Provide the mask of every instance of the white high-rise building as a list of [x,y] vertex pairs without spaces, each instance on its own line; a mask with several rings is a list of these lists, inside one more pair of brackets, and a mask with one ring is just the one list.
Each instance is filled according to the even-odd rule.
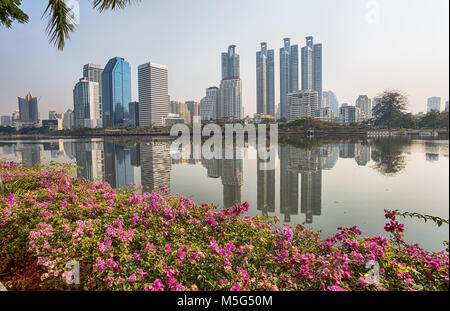
[[91,128],[102,127],[102,120],[101,105],[99,101],[99,83],[90,81],[85,78],[81,78],[79,82],[75,86],[73,91],[74,113],[74,121],[75,127],[84,127]]
[[369,99],[367,95],[360,95],[356,101],[356,107],[358,107],[360,109],[361,115],[362,120],[366,121],[371,119],[372,117],[372,106],[371,99]]
[[139,127],[159,126],[163,126],[163,119],[169,114],[169,104],[170,100],[168,92],[168,67],[152,62],[141,64],[138,68],[138,83],[139,105]]
[[427,105],[427,112],[436,111],[440,112],[441,108],[441,98],[439,97],[430,97],[432,98],[428,98]]
[[216,120],[218,119],[219,97],[219,89],[216,87],[211,87],[206,90],[206,96],[201,100],[200,105],[200,115],[202,120],[207,121],[212,120]]
[[316,117],[316,110],[319,108],[318,103],[318,91],[304,90],[306,91],[297,91],[287,94],[288,113],[287,120],[289,121],[293,121],[300,118],[309,117]]
[[235,52],[236,46],[234,45],[230,45],[227,53],[222,53],[222,80],[220,85],[219,98],[219,118],[235,118],[242,119],[242,82],[240,78],[240,56]]

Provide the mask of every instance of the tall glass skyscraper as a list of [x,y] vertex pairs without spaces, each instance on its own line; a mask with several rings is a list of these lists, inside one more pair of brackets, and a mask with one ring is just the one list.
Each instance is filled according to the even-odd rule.
[[274,50],[267,50],[267,43],[263,42],[261,45],[261,51],[256,52],[256,63],[257,85],[257,113],[272,115],[275,116],[275,95],[274,91],[275,86],[274,75]]
[[103,126],[108,127],[116,125],[121,125],[129,116],[128,106],[131,101],[131,69],[129,63],[122,58],[116,57],[109,60],[102,74],[102,94]]
[[287,119],[288,113],[287,108],[287,94],[299,89],[299,79],[298,75],[299,71],[298,64],[299,60],[298,51],[298,45],[291,45],[290,38],[284,38],[284,47],[280,49],[280,119]]
[[308,90],[317,91],[319,94],[319,108],[322,108],[322,48],[322,44],[314,44],[312,35],[311,36],[306,37],[306,46],[302,48],[301,52],[302,78],[302,90]]
[[219,118],[227,118],[231,117],[240,119],[242,116],[242,83],[240,77],[240,60],[239,55],[235,52],[236,46],[234,45],[230,45],[227,53],[222,53],[222,80],[220,86],[219,108],[220,114]]

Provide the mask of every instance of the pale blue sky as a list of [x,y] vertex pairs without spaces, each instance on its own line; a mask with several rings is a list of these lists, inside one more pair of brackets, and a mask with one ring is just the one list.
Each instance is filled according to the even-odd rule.
[[[169,92],[172,100],[200,100],[209,86],[218,85],[220,81],[220,53],[233,43],[241,57],[241,77],[243,81],[243,105],[248,115],[256,111],[256,83],[255,54],[261,41],[266,41],[276,54],[276,103],[279,103],[279,51],[284,37],[291,37],[294,44],[304,45],[305,37],[310,35],[323,44],[324,90],[333,90],[340,102],[354,103],[359,94],[365,94],[372,97],[383,90],[391,88],[403,90],[410,98],[410,111],[425,111],[426,99],[433,96],[442,97],[442,107],[449,96],[449,0],[441,0],[245,0],[145,0],[122,11],[99,13],[93,10],[88,0],[79,0],[81,8],[80,24],[62,53],[47,43],[45,32],[46,20],[41,20],[46,1],[24,0],[22,7],[30,15],[30,22],[24,25],[14,24],[12,29],[0,28],[0,115],[8,114],[17,109],[17,96],[24,97],[29,90],[35,96],[42,97],[39,106],[42,118],[47,118],[47,110],[64,111],[72,106],[72,88],[82,74],[82,66],[87,63],[105,65],[109,58],[120,56],[129,61],[132,67],[132,99],[137,100],[137,65],[150,61],[169,66]],[[378,2],[380,12],[378,25],[367,23],[368,10],[365,5]]]

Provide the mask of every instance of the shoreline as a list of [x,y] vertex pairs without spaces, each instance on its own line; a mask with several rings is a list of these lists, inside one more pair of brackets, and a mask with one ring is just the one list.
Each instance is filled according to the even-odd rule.
[[[431,136],[420,136],[420,133],[428,133],[437,132],[439,136],[431,137],[435,138],[440,138],[444,136],[448,137],[449,132],[445,129],[439,129],[433,130],[429,129],[425,130],[394,130],[390,131],[384,130],[375,130],[343,129],[336,130],[318,129],[314,131],[314,135],[310,136],[306,133],[310,130],[295,130],[291,131],[287,130],[279,130],[278,136],[280,137],[294,135],[300,135],[313,138],[349,138],[362,137],[366,138],[389,137],[389,135],[383,136],[367,136],[368,132],[390,132],[392,137],[397,137],[404,136],[409,137],[413,136],[424,137],[429,137]],[[49,134],[22,134],[6,135],[0,134],[0,139],[10,140],[27,139],[31,140],[46,139],[72,139],[95,138],[142,137],[152,137],[177,138],[174,136],[170,136],[170,132],[155,132],[137,133],[115,132],[113,133],[87,133],[82,135],[72,134],[64,134],[66,135],[57,134],[53,135]],[[269,136],[269,130],[266,135]]]

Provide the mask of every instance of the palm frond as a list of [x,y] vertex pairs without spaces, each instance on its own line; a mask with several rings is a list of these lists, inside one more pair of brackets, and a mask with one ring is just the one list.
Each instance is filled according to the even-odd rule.
[[49,0],[48,6],[44,12],[43,18],[46,14],[49,21],[46,29],[47,35],[48,33],[50,43],[53,43],[61,52],[64,48],[66,39],[70,39],[70,33],[75,30],[75,25],[71,21],[70,16],[69,18],[70,9],[68,8],[63,0]]
[[107,10],[123,9],[124,8],[128,5],[140,2],[142,0],[93,0],[93,7],[100,11],[101,12]]
[[20,23],[27,23],[29,19],[28,15],[23,12],[19,7],[21,4],[21,0],[0,0],[0,26],[3,25],[10,29],[14,20]]

